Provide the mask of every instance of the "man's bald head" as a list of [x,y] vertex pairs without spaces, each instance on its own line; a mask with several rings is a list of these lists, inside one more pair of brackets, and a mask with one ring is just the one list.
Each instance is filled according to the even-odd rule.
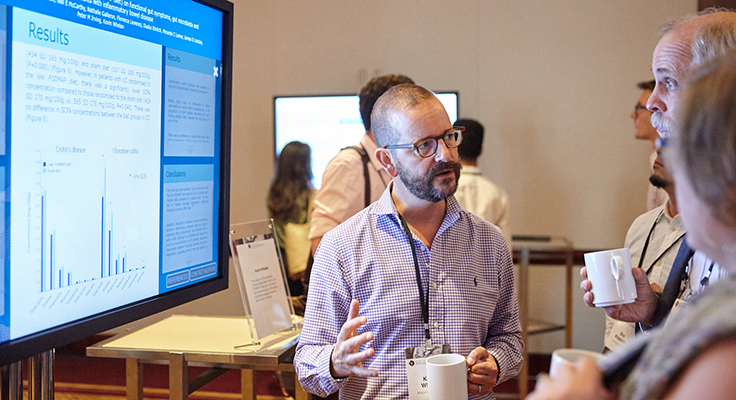
[[394,115],[399,112],[412,108],[423,102],[433,99],[439,101],[432,92],[421,86],[413,84],[402,84],[393,87],[386,91],[375,103],[371,116],[371,123],[374,136],[376,143],[379,148],[385,147],[392,144],[396,144],[400,138],[401,134],[393,122]]

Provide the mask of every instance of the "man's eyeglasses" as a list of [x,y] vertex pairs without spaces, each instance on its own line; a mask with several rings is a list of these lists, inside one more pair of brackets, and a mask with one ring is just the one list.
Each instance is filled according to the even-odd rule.
[[447,148],[454,148],[458,147],[462,140],[462,132],[464,132],[465,128],[461,126],[456,126],[439,136],[430,138],[423,139],[412,144],[400,144],[385,146],[386,149],[414,149],[420,157],[427,158],[435,155],[439,145],[439,141],[441,138]]
[[670,150],[670,143],[669,139],[665,138],[657,138],[655,142],[657,153],[660,159],[664,162],[665,156],[665,154],[669,154]]
[[647,110],[646,106],[641,104],[637,102],[637,103],[634,108],[634,114],[637,115],[638,115],[640,111],[645,110]]

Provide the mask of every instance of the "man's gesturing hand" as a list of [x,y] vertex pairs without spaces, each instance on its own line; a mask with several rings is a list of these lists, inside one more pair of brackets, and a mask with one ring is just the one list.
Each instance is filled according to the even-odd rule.
[[372,333],[368,332],[358,335],[358,328],[367,322],[366,316],[359,316],[359,301],[353,300],[350,305],[348,319],[343,325],[338,335],[331,357],[331,372],[333,377],[338,378],[343,378],[349,376],[354,376],[373,377],[378,376],[378,371],[363,368],[362,362],[374,356],[375,351],[372,347],[359,352],[360,346],[369,342],[374,338]]

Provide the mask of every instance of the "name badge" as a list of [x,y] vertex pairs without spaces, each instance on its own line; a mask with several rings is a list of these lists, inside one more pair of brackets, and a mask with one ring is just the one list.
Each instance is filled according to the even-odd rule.
[[619,321],[615,321],[609,333],[604,340],[604,344],[608,349],[613,350],[617,348],[627,340],[635,336],[635,324],[626,322]]
[[450,353],[450,346],[446,344],[444,345],[434,345],[431,347],[418,347],[405,349],[406,359],[406,369],[408,381],[409,395],[409,400],[429,400],[426,367],[426,359],[432,355],[441,354],[446,354]]

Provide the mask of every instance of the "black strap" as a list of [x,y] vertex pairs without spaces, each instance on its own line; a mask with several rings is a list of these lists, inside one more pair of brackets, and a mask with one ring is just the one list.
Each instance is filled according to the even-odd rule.
[[[645,241],[639,261],[638,268],[642,268],[650,240],[655,229],[660,220],[664,214],[664,209],[659,214],[651,228],[649,232]],[[650,274],[655,264],[677,243],[685,237],[685,233],[683,233],[674,241],[663,251],[655,258],[645,272],[648,276]]]
[[[654,222],[649,232],[645,241],[639,261],[638,268],[642,269],[644,259],[646,254],[651,237],[658,223],[664,212],[664,210],[662,210],[657,217]],[[650,269],[651,271],[651,266]]]
[[688,263],[695,252],[688,246],[686,239],[681,245],[674,262],[661,296],[656,307],[655,312],[653,327],[658,326],[661,322],[665,320],[680,292],[682,281],[686,273]]
[[363,165],[363,169],[365,186],[364,193],[365,204],[366,208],[371,203],[370,180],[368,165],[370,163],[370,159],[365,149],[362,145],[351,146],[347,147],[341,150],[352,149],[358,152],[361,157]]
[[431,347],[431,337],[429,327],[429,308],[428,293],[425,300],[425,296],[421,281],[421,277],[418,260],[411,231],[402,216],[398,214],[406,235],[408,239],[412,253],[420,299],[425,333],[425,344],[427,348]]

